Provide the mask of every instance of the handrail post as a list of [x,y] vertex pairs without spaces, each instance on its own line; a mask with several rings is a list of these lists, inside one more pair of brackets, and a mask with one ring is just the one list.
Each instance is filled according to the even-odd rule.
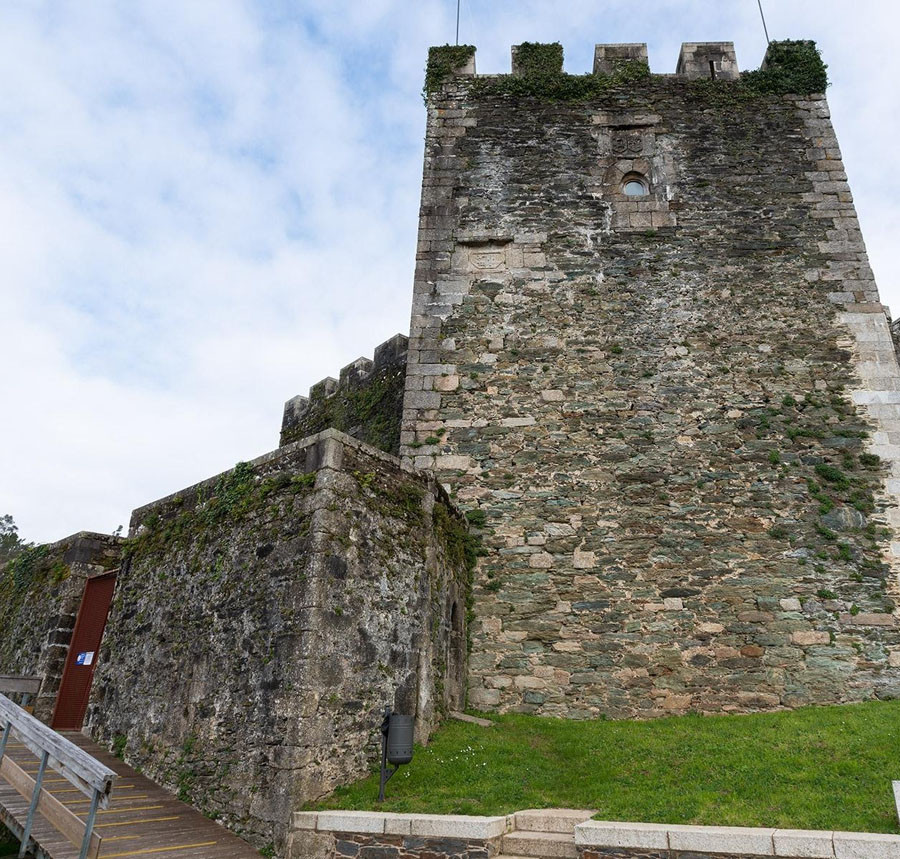
[[94,789],[89,812],[85,824],[85,831],[81,848],[79,859],[87,859],[90,846],[95,819],[100,797],[100,791]]
[[34,789],[18,854],[18,859],[24,859],[30,837],[32,826],[40,795],[42,788],[42,783],[48,760],[49,752],[44,750],[38,772],[36,776]]
[[2,761],[10,734],[11,733],[12,723],[11,719],[8,719],[4,730],[2,739],[0,739],[0,761]]

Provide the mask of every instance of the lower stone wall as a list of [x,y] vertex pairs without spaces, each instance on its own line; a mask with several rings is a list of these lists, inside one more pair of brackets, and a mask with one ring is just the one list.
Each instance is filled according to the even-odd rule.
[[417,739],[426,740],[441,711],[461,707],[465,678],[466,524],[434,481],[401,468],[396,459],[331,429],[135,511],[127,551],[100,657],[87,722],[93,735],[183,799],[261,847],[270,845],[281,854],[292,810],[368,773],[380,753],[380,725],[384,706],[416,716]]
[[339,857],[358,857],[362,859],[481,859],[488,859],[501,853],[502,838],[515,824],[512,816],[487,817],[464,815],[403,814],[359,811],[299,812],[294,815],[287,853],[288,859],[335,859]]
[[897,859],[900,855],[900,836],[887,834],[636,823],[588,820],[570,827],[574,815],[588,814],[566,809],[540,809],[493,817],[458,815],[403,814],[356,811],[300,812],[294,815],[292,832],[288,844],[288,859],[337,859],[343,857],[366,859],[487,859],[498,854],[507,855],[521,844],[515,833],[543,834],[544,856],[571,857],[582,859],[758,859],[762,857],[782,857],[786,859]]
[[89,577],[117,568],[120,560],[121,540],[114,536],[85,532],[80,532],[58,542],[30,547],[0,567],[0,674],[30,675],[42,677],[41,688],[33,703],[35,716],[48,724],[51,720],[72,634],[86,581]]
[[365,859],[432,859],[485,859],[497,855],[499,838],[490,841],[445,837],[426,837],[397,835],[348,833],[320,833],[308,831],[294,836],[290,855],[295,859],[331,859],[335,857],[343,857]]

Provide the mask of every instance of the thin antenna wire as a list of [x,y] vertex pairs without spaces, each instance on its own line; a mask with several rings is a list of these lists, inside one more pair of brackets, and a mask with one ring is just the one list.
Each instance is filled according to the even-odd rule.
[[761,0],[758,0],[759,9],[762,20],[765,36],[768,44],[772,44],[771,43],[768,32],[764,13]]
[[460,8],[461,0],[457,0],[456,30],[456,45],[459,46],[459,32],[460,12]]

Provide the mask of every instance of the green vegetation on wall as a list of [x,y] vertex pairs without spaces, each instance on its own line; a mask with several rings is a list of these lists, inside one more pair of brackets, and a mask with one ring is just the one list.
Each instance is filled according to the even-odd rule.
[[323,393],[313,396],[306,411],[296,424],[282,434],[281,442],[282,446],[330,428],[349,433],[360,440],[396,456],[399,450],[399,437],[405,376],[405,363],[386,367],[373,373],[360,382],[343,384],[333,393],[327,396]]
[[140,533],[125,542],[125,557],[138,559],[174,547],[192,546],[200,550],[217,535],[222,527],[235,523],[262,509],[272,494],[283,493],[289,496],[306,494],[315,483],[315,473],[293,474],[282,472],[263,478],[256,475],[248,462],[238,462],[234,469],[221,475],[212,486],[201,485],[192,499],[177,495],[164,506],[147,514],[143,521]]
[[[634,85],[651,79],[669,82],[660,76],[653,78],[645,62],[622,60],[612,74],[570,75],[562,71],[563,48],[557,43],[543,44],[526,42],[516,47],[517,75],[494,76],[471,79],[471,91],[474,96],[498,96],[531,97],[551,102],[579,102],[604,96],[613,89]],[[717,80],[690,81],[699,91],[745,99],[764,95],[811,94],[824,92],[828,84],[826,68],[814,41],[787,41],[771,42],[767,52],[765,68],[743,73],[737,81]],[[424,93],[426,99],[438,91],[456,69],[464,65],[475,51],[472,46],[447,46],[430,49]]]
[[454,71],[465,66],[474,55],[476,48],[470,45],[448,45],[432,47],[429,50],[423,94],[425,100],[440,88],[447,79],[451,77]]
[[828,600],[843,597],[851,611],[892,612],[895,604],[883,587],[889,571],[882,557],[882,546],[889,533],[866,517],[875,512],[875,494],[881,487],[883,464],[877,456],[863,452],[863,441],[869,429],[856,415],[854,407],[841,392],[817,392],[798,399],[786,394],[780,403],[748,413],[743,420],[745,428],[754,430],[758,447],[761,456],[764,447],[773,478],[783,485],[795,485],[799,477],[806,482],[807,517],[779,519],[769,531],[770,538],[789,544],[792,550],[802,550],[796,562],[811,567],[819,582],[828,582]]
[[539,43],[525,42],[515,47],[515,62],[519,74],[529,77],[544,77],[561,74],[563,65],[563,46],[559,43]]
[[484,526],[483,512],[479,510],[471,511],[466,520],[461,519],[446,503],[438,502],[434,505],[433,522],[436,536],[440,544],[444,546],[449,562],[454,569],[466,571],[464,586],[466,609],[467,647],[470,652],[472,645],[471,634],[474,618],[474,576],[478,557],[485,554],[480,533],[471,529]]
[[0,515],[0,564],[8,560],[30,545],[18,535],[18,529],[12,516],[8,514]]
[[[0,568],[0,631],[15,631],[19,626],[18,616],[22,611],[26,612],[51,594],[55,588],[68,578],[70,570],[59,554],[51,554],[49,545],[39,545],[26,547]],[[0,665],[3,665],[3,640],[0,640]],[[10,647],[15,647],[14,639],[8,642]]]
[[822,59],[815,42],[806,40],[793,41],[787,40],[770,43],[766,55],[765,68],[743,73],[741,77],[741,84],[752,93],[797,94],[824,93],[828,85],[827,68]]

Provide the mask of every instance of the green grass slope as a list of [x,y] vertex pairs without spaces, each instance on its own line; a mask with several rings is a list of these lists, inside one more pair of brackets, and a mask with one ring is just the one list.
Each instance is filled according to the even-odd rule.
[[[438,730],[427,748],[417,747],[414,760],[389,781],[383,811],[494,815],[535,807],[596,808],[598,818],[625,821],[900,832],[890,782],[900,778],[900,702],[871,702],[862,704],[740,716],[684,716],[645,722],[569,721],[518,715],[488,716],[497,722],[491,729],[450,720]],[[313,808],[377,809],[378,776],[374,775],[337,791]]]

